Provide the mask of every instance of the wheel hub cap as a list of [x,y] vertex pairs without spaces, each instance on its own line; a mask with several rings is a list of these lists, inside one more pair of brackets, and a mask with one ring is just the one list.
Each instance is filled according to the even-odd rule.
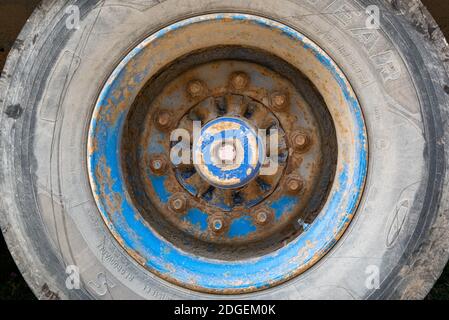
[[256,132],[247,121],[237,118],[225,117],[221,117],[210,122],[201,130],[201,134],[198,140],[194,144],[193,160],[198,173],[209,183],[219,188],[228,189],[238,188],[245,185],[257,176],[260,167],[264,159],[264,147],[259,138]]

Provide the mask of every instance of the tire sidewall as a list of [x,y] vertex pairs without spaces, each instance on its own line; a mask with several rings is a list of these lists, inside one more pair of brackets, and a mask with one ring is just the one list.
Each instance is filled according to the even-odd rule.
[[[161,299],[226,298],[193,292],[162,281],[131,258],[114,239],[102,221],[91,192],[86,169],[86,143],[91,114],[102,85],[120,60],[133,46],[153,32],[173,22],[195,15],[213,12],[243,12],[265,16],[286,24],[303,33],[318,44],[336,61],[351,83],[363,109],[369,137],[369,171],[363,198],[349,228],[330,253],[304,274],[280,286],[260,292],[230,298],[279,299],[346,299],[389,296],[398,288],[390,285],[401,277],[401,267],[416,246],[425,239],[430,222],[437,213],[436,209],[445,176],[434,172],[444,157],[437,149],[436,143],[442,127],[438,114],[440,108],[447,105],[447,97],[434,98],[439,89],[442,73],[426,79],[426,73],[417,74],[420,60],[436,61],[435,57],[418,50],[407,50],[403,43],[417,37],[410,25],[396,30],[395,25],[407,23],[392,14],[383,18],[381,28],[363,34],[367,17],[363,1],[269,1],[263,0],[218,2],[207,0],[168,0],[160,3],[109,1],[84,6],[80,29],[69,32],[65,31],[54,37],[60,41],[47,58],[37,55],[29,58],[37,64],[46,64],[45,75],[27,85],[24,90],[29,91],[42,87],[33,106],[21,101],[24,111],[22,118],[3,121],[14,121],[15,139],[11,144],[22,146],[15,149],[14,160],[7,164],[12,167],[19,160],[32,168],[33,175],[25,177],[36,198],[21,199],[18,212],[29,211],[50,240],[49,246],[54,253],[52,274],[60,274],[54,283],[63,298],[74,294],[65,287],[66,265],[74,265],[79,269],[85,296],[100,299]],[[60,22],[46,28],[45,33],[56,33],[65,28],[66,13],[53,13]],[[380,288],[372,287],[373,270],[379,272]],[[29,235],[29,224],[23,224],[24,238]],[[426,71],[437,67],[426,62]],[[49,48],[50,43],[42,41],[41,46]],[[349,14],[340,14],[343,7]],[[24,137],[34,137],[23,142]]]

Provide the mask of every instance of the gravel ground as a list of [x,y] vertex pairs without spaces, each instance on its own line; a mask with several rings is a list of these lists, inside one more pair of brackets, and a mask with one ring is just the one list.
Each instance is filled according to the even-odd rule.
[[[0,70],[3,69],[4,62],[10,49],[22,26],[33,10],[33,8],[41,1],[37,0],[0,0]],[[10,255],[2,236],[0,234],[0,300],[26,300],[35,299],[34,296],[18,271],[14,262]],[[439,24],[448,39],[449,39],[449,0],[422,0]],[[433,300],[449,300],[449,264],[440,278],[426,299]]]

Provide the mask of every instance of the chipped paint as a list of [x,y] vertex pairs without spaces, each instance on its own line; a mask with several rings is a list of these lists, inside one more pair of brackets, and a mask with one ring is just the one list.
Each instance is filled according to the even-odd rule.
[[[185,287],[204,292],[232,294],[261,290],[286,281],[302,273],[327,253],[343,234],[354,214],[362,193],[366,176],[368,156],[368,142],[362,112],[356,97],[343,73],[325,52],[300,33],[280,23],[252,15],[234,14],[210,14],[181,21],[159,31],[147,38],[127,55],[116,68],[103,88],[94,111],[89,133],[88,149],[88,165],[90,181],[96,203],[106,224],[120,244],[140,263],[162,278]],[[156,62],[143,68],[142,61],[148,58],[147,51],[155,48],[164,37],[195,25],[212,25],[216,23],[226,25],[244,23],[247,28],[253,30],[257,27],[263,27],[270,32],[279,33],[287,39],[280,39],[291,45],[286,50],[306,50],[309,54],[302,52],[314,70],[298,65],[322,92],[335,123],[339,142],[337,175],[326,203],[317,217],[307,230],[284,246],[262,256],[233,261],[206,258],[178,248],[155,232],[140,216],[129,195],[122,174],[120,155],[120,139],[127,113],[127,108],[145,82],[161,65]],[[252,221],[243,219],[232,222],[239,227],[230,226],[229,231],[231,236],[239,237],[243,231],[253,230]],[[297,198],[290,196],[281,196],[278,201],[271,204],[277,218]],[[152,176],[151,183],[157,190],[166,190],[162,195],[163,202],[168,202],[171,192],[167,191],[167,178]],[[188,213],[191,222],[205,228],[205,216],[192,208]],[[321,80],[313,77],[314,71],[328,76],[327,90]],[[341,105],[335,106],[336,101],[342,101]],[[342,98],[334,99],[340,93]]]

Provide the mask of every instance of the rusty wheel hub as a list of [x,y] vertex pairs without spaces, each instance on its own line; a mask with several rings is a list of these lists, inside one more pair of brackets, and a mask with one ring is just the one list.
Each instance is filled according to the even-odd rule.
[[196,171],[204,179],[205,183],[220,189],[237,189],[246,185],[258,175],[260,167],[264,160],[265,154],[265,148],[255,129],[245,119],[234,117],[220,117],[207,123],[205,127],[201,129],[199,138],[195,142],[193,149],[193,163]]
[[[317,204],[313,208],[309,206],[314,193],[326,194],[335,164],[331,152],[332,140],[327,144],[322,141],[323,122],[327,121],[327,127],[332,128],[330,119],[318,119],[313,110],[321,107],[311,105],[291,82],[278,73],[257,63],[234,60],[217,60],[192,67],[168,81],[148,107],[149,112],[139,126],[140,112],[137,118],[129,118],[129,124],[132,131],[123,154],[127,163],[134,163],[141,171],[129,171],[128,176],[141,176],[143,180],[128,181],[136,199],[147,212],[151,209],[137,193],[141,191],[144,184],[145,197],[158,208],[159,218],[168,222],[179,231],[200,241],[197,245],[201,247],[211,243],[229,246],[242,246],[259,241],[254,247],[260,250],[280,235],[292,238],[303,230],[305,221],[308,225],[313,221]],[[165,204],[161,191],[152,186],[152,175],[148,175],[148,167],[155,176],[165,178],[164,187],[171,195],[169,204],[177,201],[181,193],[187,204],[180,209]],[[220,257],[229,249],[220,248]],[[327,136],[332,138],[333,132],[329,131]],[[167,159],[161,165],[158,159]]]

